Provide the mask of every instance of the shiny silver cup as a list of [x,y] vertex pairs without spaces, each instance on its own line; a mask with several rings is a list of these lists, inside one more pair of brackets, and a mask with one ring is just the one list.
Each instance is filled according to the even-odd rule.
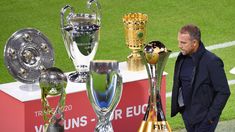
[[19,30],[12,34],[10,38],[8,39],[4,49],[4,59],[5,65],[7,68],[10,74],[18,81],[24,83],[18,87],[21,88],[19,89],[26,91],[34,91],[39,90],[39,88],[36,84],[38,81],[40,74],[42,71],[53,66],[54,62],[54,53],[52,45],[47,37],[40,31],[36,29],[32,28],[25,28]]
[[[96,53],[98,47],[100,26],[100,18],[101,20],[100,9],[101,11],[100,5],[97,0],[91,0],[87,2],[88,9],[90,9],[92,13],[77,13],[77,15],[74,11],[74,8],[69,5],[67,5],[63,8],[61,10],[61,29],[62,35],[67,52],[69,56],[73,62],[74,66],[75,66],[76,72],[69,75],[69,80],[73,82],[83,83],[86,82],[86,78],[89,70],[89,64],[91,60],[93,60],[94,57]],[[66,12],[67,14],[69,15],[65,16]],[[71,12],[67,12],[68,10]]]
[[90,102],[98,118],[98,121],[96,126],[95,129],[96,132],[113,132],[113,130],[111,122],[111,116],[114,110],[118,104],[119,103],[122,92],[122,78],[119,72],[119,65],[117,61],[105,60],[99,60],[94,61],[90,61],[90,71],[88,76],[87,85],[87,94]]

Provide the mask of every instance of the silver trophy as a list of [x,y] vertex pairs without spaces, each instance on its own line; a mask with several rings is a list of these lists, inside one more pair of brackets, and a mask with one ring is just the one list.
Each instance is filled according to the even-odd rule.
[[[79,14],[74,13],[74,8],[69,5],[66,5],[65,7],[61,9],[61,29],[62,35],[67,52],[69,56],[72,60],[74,64],[76,71],[75,73],[71,73],[69,76],[69,80],[73,82],[83,83],[86,82],[86,78],[89,70],[89,64],[91,60],[93,60],[94,57],[98,47],[99,36],[100,26],[100,21],[101,17],[100,10],[101,10],[100,5],[97,0],[91,0],[87,2],[88,9],[89,9],[93,12],[91,13],[77,13]],[[65,14],[69,8],[70,11],[66,17]],[[95,6],[92,5],[94,4]]]
[[[64,132],[64,111],[66,95],[65,89],[67,85],[67,78],[63,72],[59,69],[55,67],[52,67],[47,69],[40,73],[39,82],[41,90],[41,99],[43,111],[43,115],[44,125],[43,132]],[[59,102],[55,108],[55,109],[51,107],[47,98],[49,96],[60,96]]]
[[120,99],[122,92],[122,78],[119,72],[119,63],[116,61],[104,60],[100,61],[96,60],[98,61],[91,61],[90,64],[90,71],[87,79],[87,94],[93,108],[98,118],[98,121],[96,126],[95,129],[96,132],[113,132],[112,124],[111,123],[110,119],[113,112],[120,100]]
[[52,46],[46,36],[45,36],[38,30],[30,28],[25,28],[27,29],[22,29],[15,32],[8,40],[5,46],[4,53],[4,58],[5,64],[10,74],[17,80],[24,83],[28,84],[32,84],[38,81],[39,75],[40,77],[40,72],[45,69],[53,66],[54,60],[54,55]]

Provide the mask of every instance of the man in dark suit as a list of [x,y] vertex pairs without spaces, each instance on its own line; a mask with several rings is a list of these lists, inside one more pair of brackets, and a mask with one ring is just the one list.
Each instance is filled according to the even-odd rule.
[[205,49],[204,45],[201,40],[201,33],[199,28],[194,25],[190,24],[182,27],[178,33],[178,46],[181,51],[177,58],[175,65],[174,74],[174,80],[173,85],[172,96],[171,117],[175,116],[179,112],[180,112],[184,121],[185,126],[188,132],[213,132],[215,129],[219,120],[220,115],[230,95],[230,92],[226,76],[224,70],[223,66],[223,61],[218,57],[216,55]]

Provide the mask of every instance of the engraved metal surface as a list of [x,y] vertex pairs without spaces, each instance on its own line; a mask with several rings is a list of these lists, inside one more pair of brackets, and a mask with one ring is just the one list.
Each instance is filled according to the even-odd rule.
[[128,48],[132,50],[131,54],[127,56],[127,62],[128,70],[133,71],[139,71],[144,70],[144,65],[142,61],[142,59],[138,51],[140,51],[145,44],[146,32],[146,27],[148,19],[148,17],[146,14],[140,13],[128,13],[123,16],[124,29],[125,35],[126,44],[128,47]]
[[4,53],[4,61],[7,68],[10,74],[17,80],[24,83],[34,83],[39,80],[38,79],[40,74],[40,71],[53,66],[54,60],[54,55],[52,46],[47,37],[45,36],[39,31],[35,29],[29,28],[25,28],[27,29],[22,29],[15,32],[8,40],[5,46]]
[[69,5],[67,5],[61,9],[61,31],[65,46],[66,49],[69,56],[73,62],[74,66],[75,66],[76,72],[69,75],[69,80],[73,82],[83,83],[86,82],[87,75],[89,70],[89,64],[91,60],[93,60],[97,50],[99,42],[100,28],[101,13],[100,12],[101,8],[99,2],[96,0],[90,0],[87,4],[88,9],[93,13],[76,13],[74,12],[74,8]]

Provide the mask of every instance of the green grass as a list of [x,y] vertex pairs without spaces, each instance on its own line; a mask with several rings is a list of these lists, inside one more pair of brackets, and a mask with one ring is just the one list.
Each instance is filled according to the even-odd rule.
[[[102,7],[102,25],[100,43],[95,59],[115,59],[121,61],[125,61],[127,56],[131,51],[125,45],[123,25],[122,20],[123,15],[130,12],[139,12],[146,13],[149,18],[147,25],[147,38],[146,42],[153,40],[161,40],[170,49],[174,51],[178,51],[177,42],[177,30],[183,25],[189,23],[195,23],[202,29],[202,37],[206,45],[225,42],[234,40],[235,28],[235,17],[234,13],[235,9],[235,1],[231,0],[222,1],[220,0],[198,1],[183,0],[179,1],[173,1],[167,0],[163,2],[159,0],[118,0],[108,1],[100,0]],[[85,0],[69,1],[65,1],[59,0],[55,1],[37,0],[38,1],[23,0],[19,1],[15,0],[1,0],[0,5],[1,6],[0,11],[0,29],[1,33],[0,38],[0,83],[5,83],[14,81],[5,68],[3,59],[3,52],[4,46],[7,40],[11,35],[11,34],[20,29],[28,27],[36,28],[46,35],[53,45],[55,53],[55,66],[66,72],[74,70],[74,67],[67,54],[62,39],[60,29],[60,10],[64,5],[69,4],[73,6],[76,10],[76,12],[85,12],[84,8],[86,3]],[[171,75],[173,70],[174,59],[170,59],[166,67],[166,71]],[[232,52],[227,53],[232,55]],[[224,53],[222,51],[219,55]],[[232,58],[225,58],[227,60]],[[168,77],[172,80],[171,76]]]
[[[177,42],[177,33],[180,27],[188,23],[193,23],[199,26],[202,32],[202,39],[206,46],[235,40],[235,14],[235,0],[219,0],[197,1],[185,0],[177,1],[167,0],[163,1],[157,0],[114,0],[110,1],[106,0],[100,0],[102,8],[102,26],[99,47],[95,59],[115,59],[119,61],[125,61],[127,56],[131,51],[126,47],[124,37],[124,29],[122,19],[124,14],[132,12],[139,12],[146,13],[149,17],[147,25],[147,37],[146,42],[153,40],[160,40],[170,49],[174,52],[178,51]],[[60,30],[60,9],[67,4],[72,5],[76,10],[76,12],[84,12],[86,0],[67,1],[57,0],[52,1],[44,0],[37,0],[33,1],[29,0],[1,0],[0,3],[0,50],[0,84],[16,81],[8,72],[4,64],[3,52],[5,43],[12,33],[20,29],[30,27],[40,30],[43,34],[47,36],[53,45],[55,56],[55,66],[66,72],[75,70],[71,60],[69,59],[63,43]],[[229,70],[235,66],[234,57],[235,46],[227,48],[212,51],[223,59],[225,66],[225,70],[228,80],[234,79],[235,75],[230,75]],[[234,106],[231,105],[235,103],[234,96],[234,86],[230,86],[233,92],[222,116],[223,121],[234,118],[232,110],[234,110]],[[168,60],[165,71],[169,73],[167,77],[167,92],[171,91],[172,87],[172,81],[175,58],[173,58]],[[183,127],[183,125],[180,117],[172,118],[168,117],[170,124],[174,129]],[[166,104],[170,105],[169,98]],[[229,110],[227,106],[232,106]],[[168,106],[168,113],[170,113]]]

